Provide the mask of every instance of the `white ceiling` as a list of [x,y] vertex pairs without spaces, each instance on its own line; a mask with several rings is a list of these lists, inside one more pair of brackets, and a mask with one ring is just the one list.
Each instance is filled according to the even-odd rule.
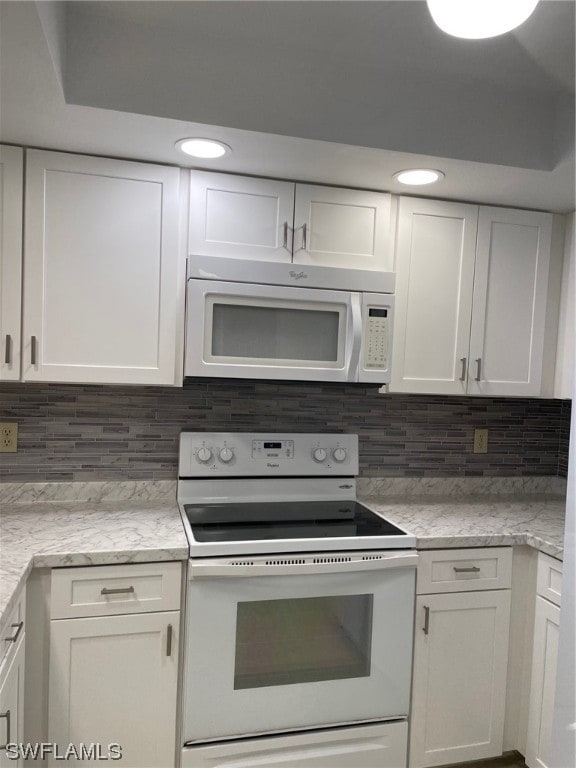
[[220,161],[194,162],[197,167],[394,191],[407,191],[391,179],[395,170],[423,165],[441,168],[447,177],[440,185],[416,192],[444,198],[563,211],[574,210],[574,2],[566,0],[541,2],[532,18],[516,32],[490,41],[460,41],[442,34],[429,19],[425,3],[402,0],[375,2],[222,2],[119,2],[0,2],[0,139],[5,142],[191,166],[174,148],[175,140],[194,135],[217,137],[231,145],[234,153]]

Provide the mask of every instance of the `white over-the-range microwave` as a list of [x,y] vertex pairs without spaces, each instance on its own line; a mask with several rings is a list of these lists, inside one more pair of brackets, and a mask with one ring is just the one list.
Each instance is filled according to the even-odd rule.
[[[214,259],[217,269],[190,270],[187,283],[187,314],[185,368],[185,377],[217,377],[385,384],[389,382],[394,306],[394,275],[390,273],[373,273],[313,266],[297,270],[291,265],[252,264],[255,270],[248,270],[236,260]],[[303,287],[308,279],[315,287]],[[252,279],[257,268],[258,282]],[[251,276],[252,282],[240,281]]]

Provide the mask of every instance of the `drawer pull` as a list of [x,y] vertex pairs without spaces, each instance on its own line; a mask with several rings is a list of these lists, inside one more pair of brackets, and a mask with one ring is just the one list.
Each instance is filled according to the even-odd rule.
[[466,567],[458,567],[454,566],[453,568],[456,573],[476,573],[480,572],[480,568],[476,566]]
[[424,606],[424,623],[423,630],[424,634],[428,635],[429,633],[429,624],[430,610],[429,606]]
[[8,744],[11,743],[11,733],[10,735],[11,727],[10,714],[10,710],[5,711],[7,712],[0,713],[0,718],[6,718],[6,741],[4,744],[0,744],[0,749],[6,749]]
[[3,638],[7,642],[16,642],[22,630],[24,625],[24,621],[20,621],[19,623],[15,623],[11,624],[11,628],[16,628],[16,632],[12,636]]
[[128,587],[120,588],[108,588],[104,587],[101,591],[101,595],[125,594],[130,594],[136,592],[133,586]]
[[166,657],[170,657],[172,653],[172,643],[173,629],[171,624],[168,624],[167,630],[166,651]]

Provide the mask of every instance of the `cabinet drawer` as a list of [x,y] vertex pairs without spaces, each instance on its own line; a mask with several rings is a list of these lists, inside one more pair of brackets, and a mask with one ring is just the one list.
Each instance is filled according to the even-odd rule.
[[24,587],[14,606],[0,626],[0,671],[8,664],[13,656],[20,637],[24,634],[25,626],[25,600],[26,592]]
[[111,566],[56,569],[52,570],[51,601],[51,619],[70,618],[176,610],[180,610],[181,566],[179,562]]
[[537,578],[537,594],[548,600],[557,606],[561,606],[561,593],[562,571],[563,566],[562,562],[540,552],[538,557]]
[[417,594],[427,594],[511,588],[512,548],[499,548],[442,550],[420,551],[417,578]]

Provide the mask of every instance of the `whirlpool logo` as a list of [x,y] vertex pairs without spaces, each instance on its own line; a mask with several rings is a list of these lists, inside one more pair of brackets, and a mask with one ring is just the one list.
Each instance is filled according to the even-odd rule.
[[280,466],[279,463],[273,463],[267,462],[267,465],[265,465],[269,468],[277,468]]
[[293,270],[292,269],[289,273],[290,276],[295,280],[307,279],[308,278],[308,274],[303,271],[297,272]]

